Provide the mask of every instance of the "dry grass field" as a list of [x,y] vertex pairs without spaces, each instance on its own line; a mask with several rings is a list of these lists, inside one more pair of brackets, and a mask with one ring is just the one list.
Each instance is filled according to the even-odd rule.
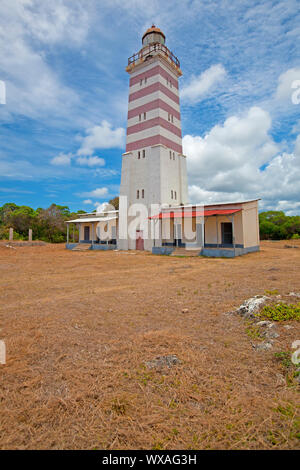
[[[286,242],[262,242],[260,252],[233,259],[218,259],[156,256],[143,252],[72,252],[59,245],[7,248],[4,243],[0,245],[0,339],[5,340],[7,351],[7,364],[0,366],[0,448],[5,449],[291,449],[299,448],[299,387],[290,377],[288,369],[273,354],[291,350],[292,341],[300,339],[299,323],[287,322],[294,328],[286,329],[281,323],[277,330],[280,334],[269,351],[257,352],[251,344],[259,341],[250,334],[246,320],[235,314],[227,314],[248,298],[266,291],[277,290],[281,294],[300,292],[300,243],[294,242],[299,248],[285,248]],[[168,369],[148,369],[144,363],[156,357],[175,354],[181,362]]]

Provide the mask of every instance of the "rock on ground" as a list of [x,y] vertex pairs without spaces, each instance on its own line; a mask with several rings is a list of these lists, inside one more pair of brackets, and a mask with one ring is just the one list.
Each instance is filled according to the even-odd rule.
[[237,313],[245,318],[254,318],[256,313],[258,313],[261,306],[270,298],[266,296],[255,296],[255,297],[247,299],[236,311]]
[[257,351],[266,351],[271,349],[272,347],[272,343],[270,342],[263,342],[265,343],[261,343],[254,345],[253,344],[253,348]]
[[156,368],[159,369],[166,367],[170,368],[177,364],[180,364],[181,362],[176,355],[169,355],[167,356],[159,356],[154,359],[150,361],[145,362],[145,365],[150,369]]

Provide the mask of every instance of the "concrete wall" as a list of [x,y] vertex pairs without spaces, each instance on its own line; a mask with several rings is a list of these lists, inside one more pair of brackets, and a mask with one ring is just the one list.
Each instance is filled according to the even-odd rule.
[[[105,241],[112,238],[113,232],[112,226],[113,227],[115,227],[114,231],[115,231],[117,237],[117,219],[106,222],[96,223],[88,223],[84,222],[79,224],[79,239],[82,243],[84,240],[84,227],[87,226],[90,228],[90,241],[96,241],[99,239]],[[94,235],[93,237],[92,230],[92,225],[94,225]],[[107,231],[105,231],[105,228],[107,228]]]
[[259,239],[259,230],[258,207],[258,201],[253,202],[249,203],[243,205],[243,210],[242,214],[243,218],[244,242],[244,247],[248,247],[255,246],[259,245],[260,240]]
[[[231,216],[217,216],[206,217],[205,224],[205,244],[222,244],[222,240],[221,223],[226,223],[231,222]],[[234,228],[235,244],[239,245],[243,245],[243,225],[242,212],[237,212],[234,216]]]
[[[145,158],[142,157],[142,149],[141,152],[141,158],[138,158],[138,151],[133,151],[129,153],[123,154],[120,194],[127,196],[129,205],[136,203],[144,204],[148,206],[151,204],[168,204],[170,205],[187,203],[188,194],[187,181],[186,158],[181,154],[171,151],[171,159],[170,156],[170,149],[160,144],[145,149]],[[144,188],[144,198],[142,198],[142,191]],[[139,200],[137,197],[137,190],[139,190]],[[173,200],[172,195],[171,191],[173,191]]]

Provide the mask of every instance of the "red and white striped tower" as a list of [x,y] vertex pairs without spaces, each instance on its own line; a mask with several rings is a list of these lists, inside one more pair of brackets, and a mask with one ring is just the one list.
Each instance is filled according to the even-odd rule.
[[180,205],[188,203],[187,186],[186,157],[182,153],[182,142],[178,79],[182,74],[179,61],[165,45],[165,34],[154,25],[143,34],[141,50],[128,59],[128,65],[126,69],[130,76],[127,130],[126,151],[123,155],[120,195],[127,196],[129,206],[135,203],[143,203],[148,207],[152,204]]

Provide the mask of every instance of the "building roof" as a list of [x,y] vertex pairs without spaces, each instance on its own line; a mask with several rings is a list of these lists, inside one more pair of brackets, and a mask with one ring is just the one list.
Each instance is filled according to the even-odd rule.
[[112,216],[110,217],[90,217],[80,218],[72,220],[66,221],[66,223],[83,223],[100,222],[108,222],[108,221],[117,219],[117,217],[116,216]]
[[142,40],[149,34],[153,33],[157,33],[162,35],[164,38],[165,40],[165,36],[164,33],[160,30],[161,29],[157,27],[153,24],[150,28],[147,29],[142,38]]
[[241,209],[223,209],[218,210],[210,210],[188,211],[181,211],[183,210],[177,211],[163,212],[148,218],[153,219],[166,219],[183,218],[187,217],[189,218],[193,217],[202,216],[206,217],[207,216],[226,215],[230,215],[235,213],[241,211]]
[[182,206],[177,205],[175,206],[170,206],[162,207],[162,210],[167,209],[165,210],[177,209],[190,208],[195,207],[193,208],[202,207],[220,206],[233,205],[254,202],[261,200],[262,199],[259,198],[255,199],[241,201],[237,201],[217,202],[213,203],[197,204],[198,203],[192,204],[186,204]]

